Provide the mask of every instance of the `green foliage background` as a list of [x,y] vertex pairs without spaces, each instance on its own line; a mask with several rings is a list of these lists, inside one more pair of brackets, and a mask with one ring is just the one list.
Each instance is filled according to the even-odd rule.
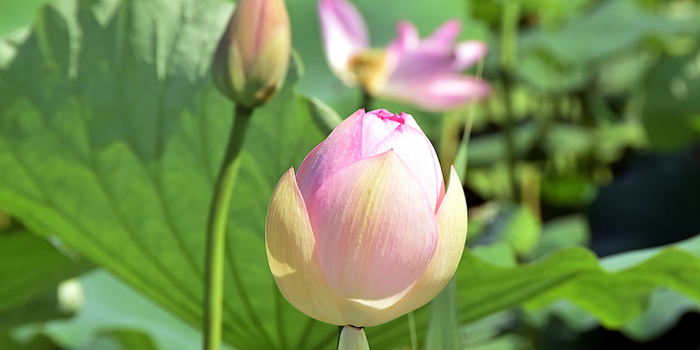
[[[216,171],[220,164],[234,106],[213,88],[209,69],[214,48],[234,5],[222,0],[58,0],[50,2],[8,2],[0,7],[0,79],[0,210],[9,214],[0,228],[0,346],[48,350],[54,342],[75,348],[173,349],[178,343],[163,341],[174,333],[188,334],[180,344],[195,344],[201,319],[204,229]],[[546,313],[562,316],[573,313],[609,328],[641,333],[635,324],[659,289],[674,290],[670,299],[689,306],[700,303],[700,241],[696,238],[674,245],[599,259],[588,249],[589,227],[583,215],[561,215],[546,221],[524,200],[519,203],[509,189],[503,131],[479,132],[504,125],[504,87],[498,82],[499,23],[503,2],[438,1],[427,10],[423,1],[405,1],[386,12],[387,2],[362,0],[355,2],[365,15],[376,47],[392,39],[396,20],[412,19],[424,36],[450,17],[464,20],[463,38],[478,38],[491,43],[483,76],[495,86],[491,99],[476,106],[471,120],[468,110],[437,115],[391,101],[377,101],[377,105],[413,113],[440,152],[443,163],[459,163],[465,186],[487,202],[470,215],[470,250],[466,250],[455,280],[433,305],[413,313],[413,330],[405,317],[367,330],[373,350],[410,347],[412,335],[429,349],[449,349],[460,343],[434,341],[443,338],[457,339],[480,319],[484,327],[499,327],[491,315],[516,307],[534,324]],[[539,21],[520,33],[514,95],[518,175],[537,169],[542,191],[534,191],[542,201],[581,212],[610,175],[609,165],[619,160],[625,151],[678,150],[698,141],[700,134],[698,87],[697,18],[651,2],[526,0],[521,2],[523,19]],[[339,119],[356,109],[360,94],[341,85],[328,69],[321,49],[314,1],[288,0],[296,52],[284,88],[271,102],[255,112],[244,146],[242,170],[234,191],[226,249],[224,339],[237,349],[333,349],[338,329],[311,319],[291,307],[277,290],[268,269],[264,247],[264,220],[269,197],[282,173],[299,163]],[[84,277],[88,303],[74,321],[46,321],[70,316],[74,310],[60,311],[56,285],[96,266],[109,272],[94,272]],[[139,322],[113,307],[101,315],[119,320],[88,328],[91,309],[111,302],[140,305],[148,322]],[[605,99],[612,95],[625,98],[623,112],[611,110]],[[468,142],[459,136],[468,121],[477,134]],[[106,285],[124,289],[125,299],[99,288]],[[660,329],[675,321],[678,315],[656,325]],[[35,340],[22,347],[16,343],[23,338]],[[32,16],[31,28],[19,28]]]

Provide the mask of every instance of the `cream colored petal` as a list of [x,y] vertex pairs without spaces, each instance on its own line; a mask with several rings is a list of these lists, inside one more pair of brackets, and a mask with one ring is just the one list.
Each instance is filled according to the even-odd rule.
[[437,250],[425,272],[409,292],[393,306],[389,308],[372,321],[368,322],[365,326],[371,326],[381,324],[421,307],[433,299],[445,286],[454,274],[461,258],[466,240],[467,226],[467,207],[464,193],[457,174],[452,166],[449,187],[437,214],[439,237]]
[[268,208],[265,231],[268,260],[271,270],[278,287],[287,300],[298,309],[309,316],[323,322],[339,325],[346,324],[341,317],[333,294],[326,284],[315,249],[315,242],[304,200],[298,187],[293,169],[291,169],[283,175],[274,191]]
[[255,97],[262,101],[266,101],[270,99],[281,85],[281,81],[285,76],[287,71],[290,54],[290,43],[291,39],[288,25],[280,25],[269,32],[255,60],[247,70],[247,77],[248,83],[254,91]]

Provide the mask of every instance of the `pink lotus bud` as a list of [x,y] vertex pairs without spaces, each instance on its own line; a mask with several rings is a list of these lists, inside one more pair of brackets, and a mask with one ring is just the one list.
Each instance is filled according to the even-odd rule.
[[461,257],[466,237],[467,214],[464,193],[456,173],[452,170],[449,188],[446,193],[438,159],[431,144],[410,114],[394,114],[382,109],[369,112],[359,110],[343,122],[304,159],[295,176],[293,168],[283,175],[272,196],[267,215],[266,228],[266,242],[269,264],[279,289],[289,302],[304,313],[323,322],[339,325],[369,326],[384,323],[424,305],[437,295],[451,278]]
[[250,107],[254,107],[262,104],[271,98],[282,83],[287,71],[291,47],[291,32],[287,10],[283,0],[242,0],[238,3],[226,32],[218,44],[213,66],[213,76],[216,87],[234,101]]

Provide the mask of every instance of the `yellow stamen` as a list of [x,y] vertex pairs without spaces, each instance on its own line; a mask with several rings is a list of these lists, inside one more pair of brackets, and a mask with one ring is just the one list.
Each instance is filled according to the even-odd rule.
[[386,50],[378,49],[369,49],[359,53],[352,57],[348,63],[348,69],[352,72],[363,89],[372,94],[376,93],[384,84],[388,76],[388,71],[386,65],[387,54]]

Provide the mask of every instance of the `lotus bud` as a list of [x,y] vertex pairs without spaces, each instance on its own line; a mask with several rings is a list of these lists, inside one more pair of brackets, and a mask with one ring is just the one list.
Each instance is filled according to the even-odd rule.
[[291,31],[287,10],[283,0],[240,0],[237,5],[226,31],[219,43],[216,51],[213,66],[213,79],[218,89],[235,102],[252,108],[261,105],[271,98],[282,84],[287,71],[291,47]]
[[327,138],[309,153],[295,174],[293,167],[283,175],[273,193],[268,210],[266,224],[266,243],[269,265],[278,287],[287,300],[298,309],[316,319],[330,324],[364,327],[384,323],[424,305],[436,296],[453,276],[463,251],[466,237],[467,213],[464,193],[456,173],[452,168],[449,186],[446,191],[438,158],[432,145],[410,114],[392,114],[384,109],[366,112],[360,109],[337,126]]

